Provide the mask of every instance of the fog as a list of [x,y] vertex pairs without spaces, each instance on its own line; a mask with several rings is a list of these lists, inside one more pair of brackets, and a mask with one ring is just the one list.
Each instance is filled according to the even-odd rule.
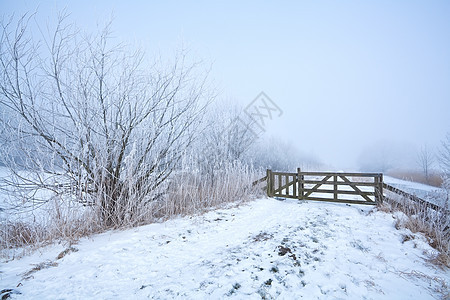
[[313,157],[331,168],[353,170],[369,168],[370,162],[380,160],[388,163],[391,167],[414,168],[417,151],[425,144],[434,152],[450,128],[450,1],[379,1],[370,3],[357,1],[336,2],[332,1],[252,2],[243,3],[236,1],[216,3],[204,1],[194,3],[167,1],[159,3],[147,1],[12,1],[1,0],[0,7],[2,16],[38,10],[37,23],[43,29],[61,9],[65,9],[76,23],[85,29],[97,30],[97,23],[103,24],[112,18],[115,37],[136,44],[152,53],[168,55],[181,46],[188,48],[192,56],[211,68],[209,76],[217,92],[217,101],[233,100],[245,108],[263,91],[281,110],[282,114],[274,114],[260,135],[261,140],[279,137],[309,157]]

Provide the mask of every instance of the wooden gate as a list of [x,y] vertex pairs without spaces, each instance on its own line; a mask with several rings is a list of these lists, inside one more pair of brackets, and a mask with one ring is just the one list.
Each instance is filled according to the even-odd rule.
[[383,200],[383,175],[380,173],[362,173],[302,172],[299,168],[296,173],[276,172],[267,169],[267,193],[269,197],[276,197],[291,198],[303,200],[309,200],[335,202],[358,204],[370,204],[374,205]]

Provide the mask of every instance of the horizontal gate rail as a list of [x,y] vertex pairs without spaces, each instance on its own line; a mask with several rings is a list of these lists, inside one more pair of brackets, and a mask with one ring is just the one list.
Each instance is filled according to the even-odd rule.
[[376,177],[382,174],[380,173],[360,173],[334,172],[302,172],[301,171],[302,175],[309,176],[323,176],[324,174],[341,175],[352,177]]
[[[338,190],[338,194],[353,195],[364,195],[375,196],[375,192],[373,191],[362,191],[342,190]],[[312,192],[317,193],[326,193],[324,194],[331,193],[333,194],[337,191],[333,190],[321,189],[317,189]],[[311,191],[308,189],[304,189],[304,191]],[[305,195],[304,198],[309,197]],[[373,201],[371,200],[370,200],[368,201]]]
[[[336,182],[330,182],[330,184],[333,184],[345,186],[355,185],[360,186],[372,186],[375,184],[372,182],[361,182],[353,181],[349,183],[347,182],[338,181]],[[314,180],[313,180],[303,180],[302,182],[305,184],[314,184],[318,182]],[[266,178],[267,177],[264,177],[264,181]]]
[[305,200],[319,201],[326,202],[335,202],[340,203],[357,204],[370,205],[374,205],[376,204],[375,202],[371,203],[373,202],[368,203],[367,201],[355,200],[346,200],[336,199],[338,200],[332,199],[330,197],[330,199],[318,197],[309,197],[306,199],[302,199]]

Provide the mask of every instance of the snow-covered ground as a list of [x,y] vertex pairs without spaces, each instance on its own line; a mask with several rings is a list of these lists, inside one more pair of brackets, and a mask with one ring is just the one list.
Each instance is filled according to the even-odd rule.
[[11,299],[169,299],[176,298],[199,299],[220,299],[228,297],[242,299],[299,299],[433,299],[443,297],[448,291],[450,271],[439,269],[427,261],[433,251],[423,236],[394,228],[397,216],[376,211],[376,207],[290,200],[260,199],[237,207],[212,211],[203,215],[182,218],[122,231],[113,231],[82,240],[65,253],[60,254],[66,247],[55,245],[40,250],[32,255],[0,264],[0,289],[12,288],[22,294],[11,294]]

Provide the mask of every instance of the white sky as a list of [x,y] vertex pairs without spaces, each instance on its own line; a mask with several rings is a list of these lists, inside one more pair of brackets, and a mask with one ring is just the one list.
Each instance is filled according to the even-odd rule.
[[392,147],[403,152],[405,157],[413,157],[420,146],[427,144],[432,149],[438,145],[450,128],[450,1],[246,1],[197,1],[193,3],[177,1],[54,1],[0,0],[0,15],[19,14],[38,9],[40,22],[55,15],[58,10],[66,8],[77,25],[89,30],[95,30],[97,22],[102,23],[114,15],[113,28],[118,38],[141,45],[151,53],[173,51],[183,42],[196,57],[213,64],[211,77],[220,88],[222,98],[236,100],[246,107],[262,90],[284,111],[283,115],[269,124],[268,135],[280,135],[301,149],[338,168],[355,167],[361,152],[373,149],[381,142],[384,148]]

